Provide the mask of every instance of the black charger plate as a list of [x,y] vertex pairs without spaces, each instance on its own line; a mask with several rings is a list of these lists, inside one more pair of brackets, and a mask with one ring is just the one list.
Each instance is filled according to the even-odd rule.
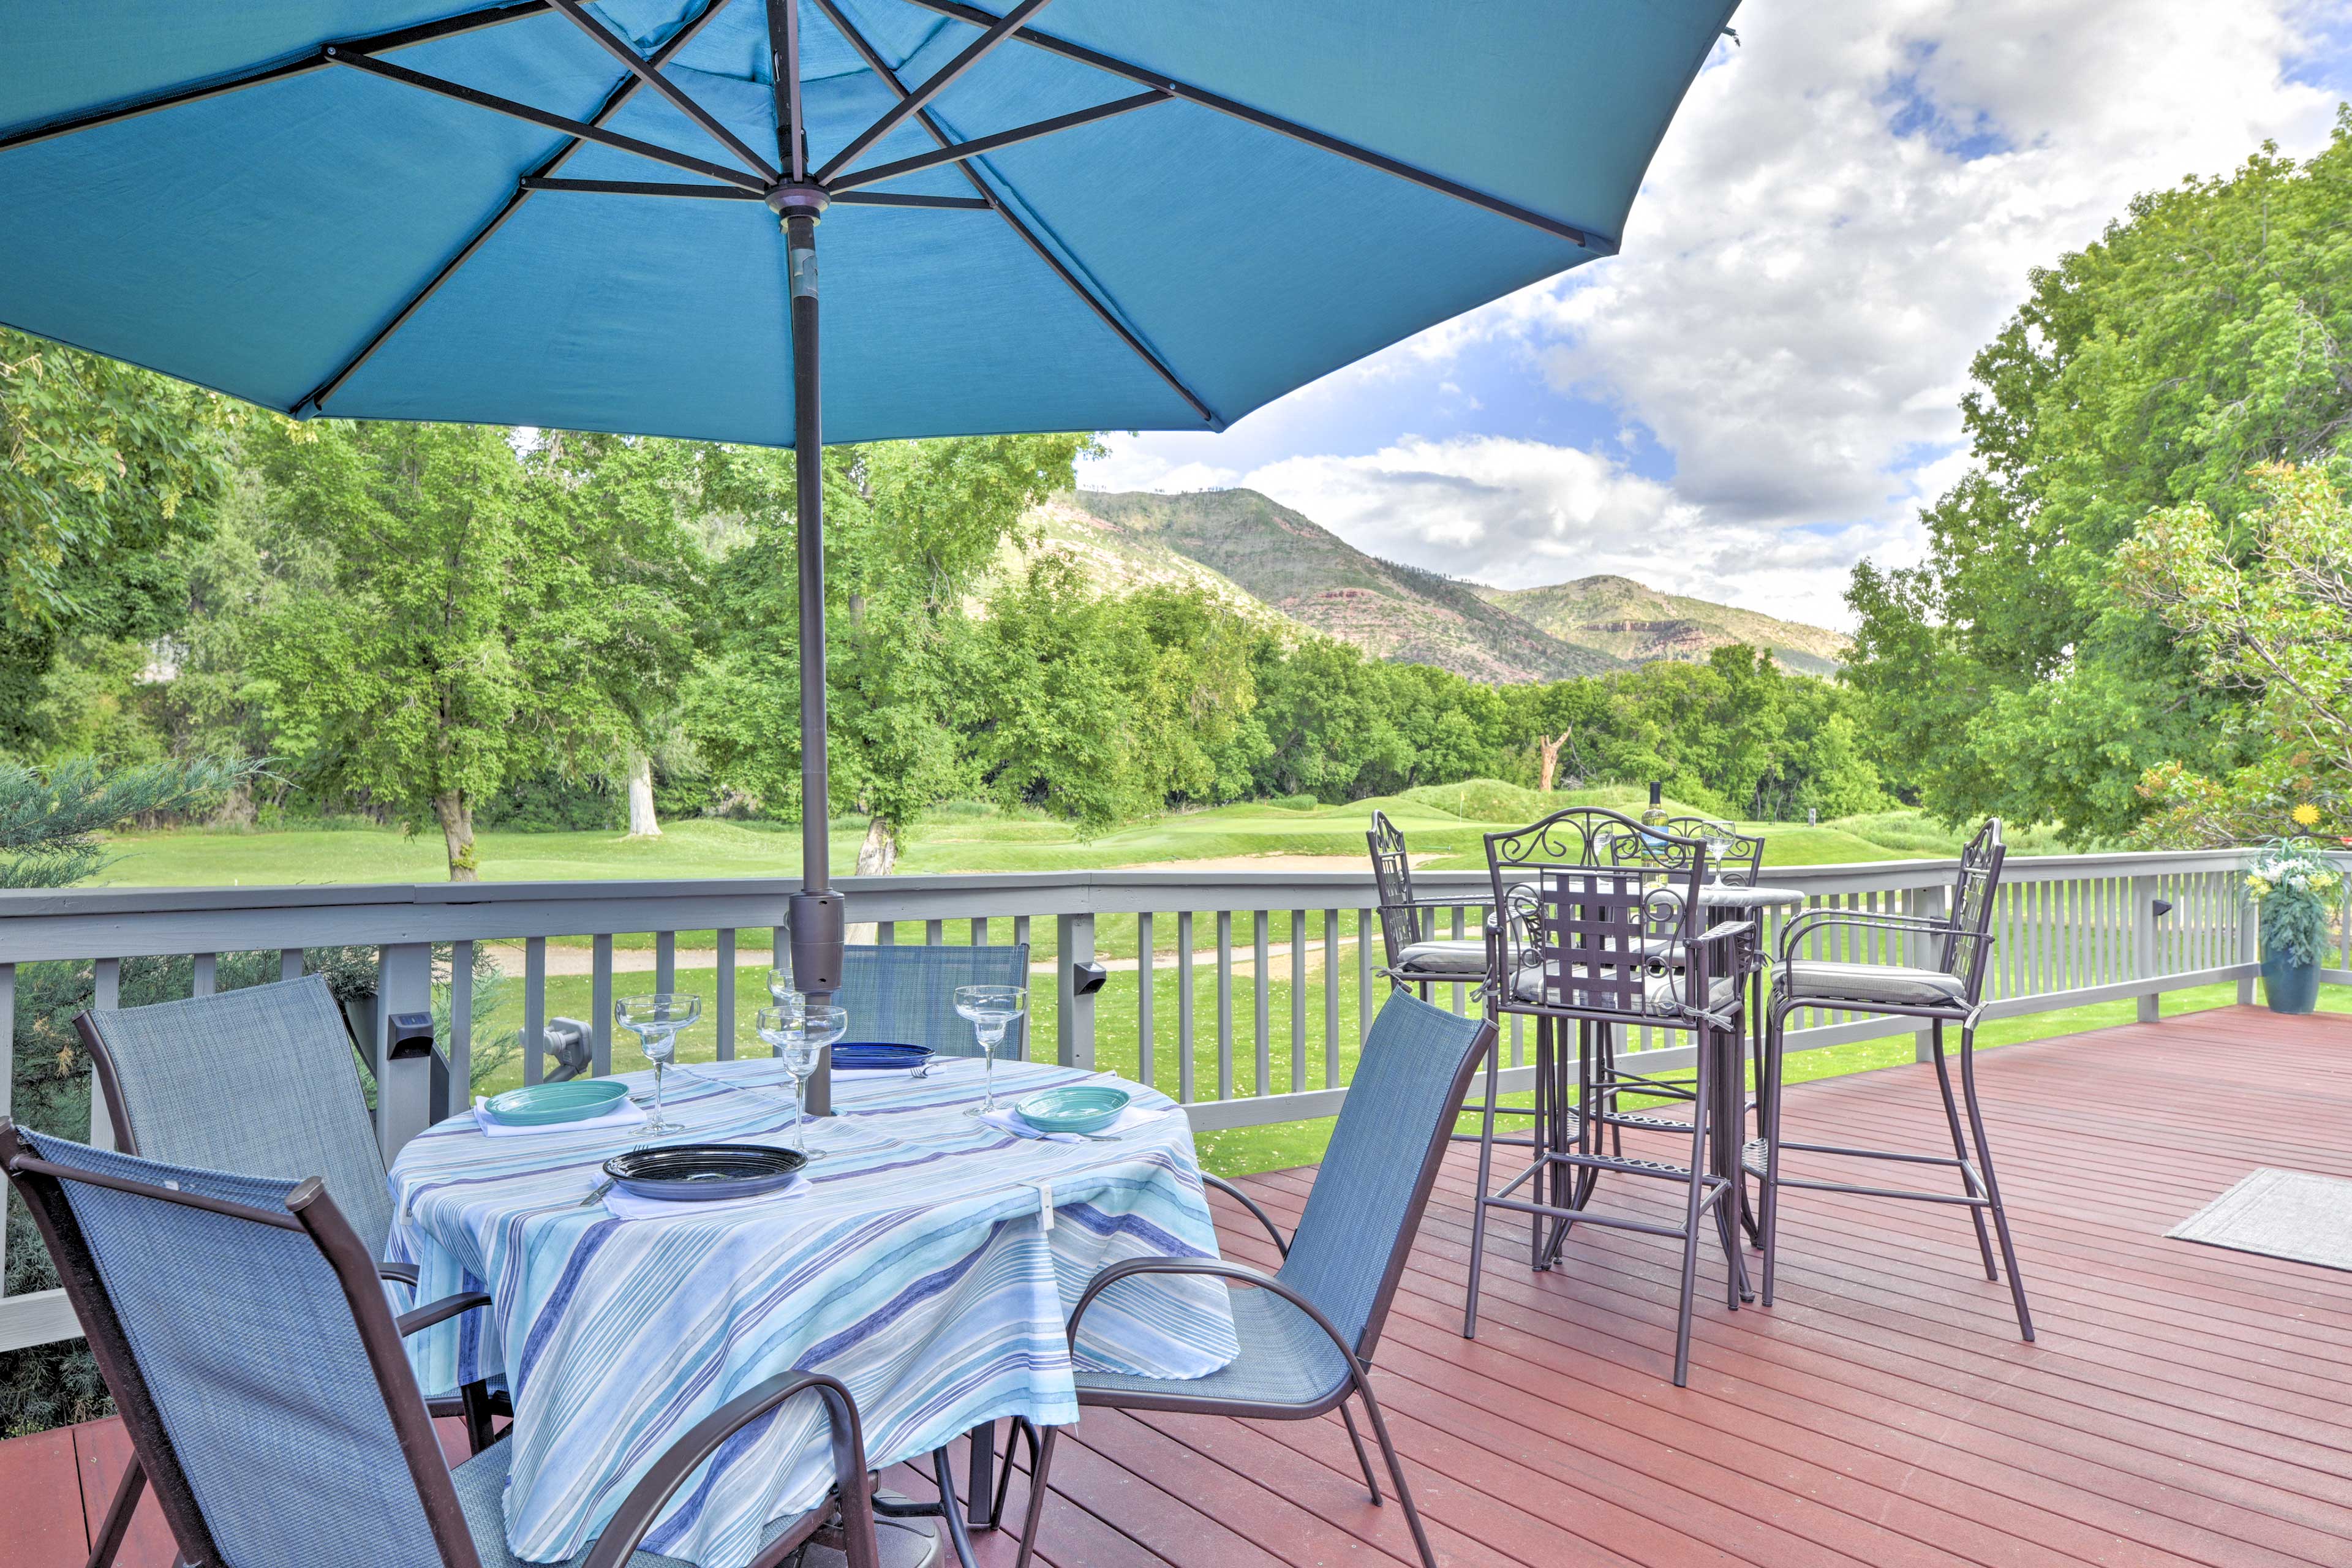
[[806,1163],[806,1156],[792,1149],[762,1145],[696,1143],[633,1150],[605,1161],[602,1169],[619,1189],[634,1195],[667,1201],[703,1202],[746,1197],[773,1191],[791,1182]]

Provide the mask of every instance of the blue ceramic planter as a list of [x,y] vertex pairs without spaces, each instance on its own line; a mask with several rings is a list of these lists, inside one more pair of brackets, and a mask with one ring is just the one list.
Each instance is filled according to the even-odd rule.
[[2261,973],[2266,1003],[2273,1012],[2293,1016],[2315,1012],[2319,983],[2317,962],[2297,963],[2284,951],[2273,952],[2266,945],[2261,959]]

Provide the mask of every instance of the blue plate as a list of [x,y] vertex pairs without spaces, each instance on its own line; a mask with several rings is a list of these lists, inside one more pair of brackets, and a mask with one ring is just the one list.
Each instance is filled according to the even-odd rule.
[[1042,1091],[1020,1100],[1015,1110],[1024,1122],[1042,1132],[1094,1133],[1111,1123],[1127,1109],[1132,1097],[1127,1090],[1105,1086],[1079,1085]]
[[927,1048],[908,1044],[861,1041],[837,1043],[831,1048],[834,1068],[854,1070],[898,1069],[917,1070],[932,1061],[933,1054]]
[[671,1145],[633,1150],[604,1162],[603,1170],[620,1190],[635,1195],[667,1201],[706,1202],[750,1196],[776,1190],[793,1181],[805,1164],[807,1158],[796,1150],[763,1145],[697,1143]]
[[487,1100],[482,1110],[489,1120],[504,1126],[521,1127],[543,1126],[593,1119],[609,1114],[628,1096],[627,1085],[610,1078],[534,1085],[506,1091]]

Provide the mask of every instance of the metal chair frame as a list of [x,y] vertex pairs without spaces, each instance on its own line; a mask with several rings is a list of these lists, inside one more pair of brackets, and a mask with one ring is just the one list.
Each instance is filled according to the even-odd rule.
[[[1360,1397],[1424,1568],[1439,1567],[1369,1375],[1370,1366],[1457,1119],[1479,1061],[1493,1055],[1496,1030],[1490,1018],[1457,1068],[1445,1098],[1448,1111],[1438,1118],[1423,1148],[1414,1187],[1360,1333],[1352,1344],[1312,1300],[1269,1272],[1219,1259],[1169,1257],[1134,1258],[1112,1265],[1094,1276],[1069,1315],[1067,1333],[1074,1354],[1082,1318],[1099,1294],[1123,1280],[1147,1275],[1181,1274],[1210,1276],[1270,1291],[1297,1309],[1326,1335],[1345,1360],[1349,1376],[1331,1394],[1310,1405],[1276,1405],[1186,1394],[1183,1382],[1171,1380],[1168,1393],[1078,1388],[1079,1405],[1280,1420],[1310,1419],[1339,1409],[1374,1504],[1383,1502],[1379,1480],[1349,1407],[1349,1400]],[[1031,1447],[1031,1488],[1015,1568],[1030,1568],[1041,1521],[1058,1427],[1047,1426],[1042,1436],[1027,1422],[1016,1422],[1007,1443],[1005,1475],[995,1500],[994,1517],[1003,1516],[1004,1484],[1010,1481],[1012,1439],[1025,1433]],[[1291,1242],[1265,1211],[1236,1186],[1203,1173],[1203,1182],[1237,1199],[1266,1228],[1282,1258],[1288,1258]]]
[[[1531,1267],[1541,1272],[1557,1264],[1572,1226],[1580,1222],[1661,1236],[1684,1244],[1673,1381],[1686,1384],[1701,1221],[1712,1213],[1727,1258],[1726,1304],[1735,1311],[1748,1289],[1732,1210],[1739,1183],[1709,1166],[1721,1123],[1741,1116],[1736,1105],[1723,1105],[1717,1060],[1724,1037],[1738,1037],[1740,999],[1735,988],[1729,1016],[1710,1012],[1710,982],[1718,971],[1729,973],[1735,942],[1753,928],[1747,921],[1708,924],[1697,895],[1706,876],[1706,844],[1666,835],[1604,807],[1570,807],[1522,828],[1486,836],[1496,908],[1489,1009],[1538,1019],[1534,1160],[1496,1190],[1492,1174],[1500,1053],[1488,1058],[1464,1335],[1475,1337],[1487,1214],[1496,1208],[1528,1214],[1531,1222]],[[1620,1025],[1682,1030],[1695,1035],[1696,1066],[1688,1086],[1614,1067],[1613,1031]],[[1686,1211],[1679,1227],[1594,1212],[1586,1205],[1603,1173],[1685,1183]],[[1625,1155],[1622,1139],[1628,1129],[1689,1139],[1687,1165]],[[1684,1100],[1693,1107],[1687,1122],[1619,1109],[1625,1094]],[[1566,1024],[1578,1028],[1577,1084],[1572,1106],[1561,1061]],[[1531,967],[1542,977],[1537,998],[1520,996],[1521,974]],[[1678,973],[1681,994],[1664,1009],[1653,1002],[1662,978],[1670,995]],[[1622,854],[1620,842],[1630,836],[1644,841],[1639,856]]]
[[1432,984],[1475,984],[1472,976],[1459,980],[1397,973],[1405,950],[1416,942],[1447,940],[1434,927],[1441,910],[1482,907],[1482,900],[1419,900],[1414,894],[1411,860],[1403,835],[1383,811],[1374,809],[1367,837],[1376,887],[1385,961],[1375,972],[1400,989],[1412,988],[1426,1002]]
[[[211,1565],[220,1555],[65,1190],[71,1181],[308,1235],[337,1278],[444,1568],[481,1568],[467,1521],[402,1342],[404,1336],[491,1301],[478,1291],[447,1298],[394,1319],[383,1295],[373,1258],[315,1177],[301,1180],[275,1212],[142,1181],[59,1165],[37,1156],[8,1119],[0,1116],[0,1166],[24,1199],[56,1263],[69,1298],[185,1563]],[[753,1568],[772,1568],[835,1520],[851,1568],[878,1568],[879,1562],[858,1413],[846,1387],[824,1374],[793,1371],[770,1378],[707,1416],[663,1454],[608,1521],[581,1568],[623,1568],[670,1499],[726,1439],[801,1392],[815,1392],[828,1408],[836,1475],[835,1507],[815,1510],[761,1550]],[[127,1475],[101,1525],[102,1549],[111,1557],[129,1524],[141,1482]]]
[[[1994,1168],[1975,1077],[1973,1039],[1983,1012],[1982,992],[1993,942],[1990,922],[2006,853],[1998,817],[1989,819],[1964,850],[1945,918],[1825,909],[1804,911],[1782,928],[1779,973],[1769,1010],[1760,1164],[1753,1144],[1743,1152],[1743,1166],[1761,1176],[1762,1300],[1768,1307],[1774,1300],[1778,1261],[1777,1229],[1780,1191],[1786,1187],[1968,1207],[1988,1280],[2000,1280],[2004,1267],[2021,1337],[2029,1342],[2036,1337]],[[1949,1157],[1786,1141],[1781,1135],[1784,1033],[1788,1014],[1807,1007],[1928,1019],[1932,1058],[1954,1153]],[[1963,997],[1948,1005],[1907,1004],[1796,992],[1788,963],[1801,938],[1829,926],[1853,926],[1930,938],[1937,949],[1937,968],[1964,983]],[[1959,1194],[1800,1179],[1780,1173],[1780,1155],[1786,1149],[1836,1157],[1941,1167],[1959,1173]],[[1946,1024],[1958,1025],[1960,1095],[1956,1101],[1945,1040]]]

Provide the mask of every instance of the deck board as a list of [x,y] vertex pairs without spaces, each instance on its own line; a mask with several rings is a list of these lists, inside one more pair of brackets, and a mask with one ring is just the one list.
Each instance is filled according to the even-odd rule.
[[[2290,1019],[2237,1007],[2000,1049],[1979,1059],[1980,1085],[2041,1339],[2018,1341],[2005,1288],[1986,1281],[1961,1213],[1809,1192],[1785,1199],[1780,1297],[1773,1309],[1724,1310],[1719,1258],[1704,1265],[1689,1389],[1670,1385],[1675,1263],[1670,1242],[1587,1226],[1572,1237],[1560,1269],[1532,1274],[1516,1220],[1492,1232],[1477,1341],[1459,1337],[1475,1151],[1458,1145],[1446,1163],[1379,1353],[1376,1377],[1438,1551],[1450,1568],[2338,1568],[2352,1561],[2352,1275],[2165,1239],[2163,1232],[2265,1163],[2352,1177],[2352,1018]],[[1061,1445],[1039,1550],[1049,1568],[1380,1568],[1413,1560],[1400,1510],[1370,1504],[1339,1421],[1247,1425],[1202,1416],[1095,1412]],[[0,1559],[35,1568],[79,1563],[82,1531],[101,1514],[120,1429],[84,1428],[0,1445]],[[1791,1137],[1939,1151],[1949,1144],[1928,1068],[1906,1067],[1794,1087],[1786,1114]],[[1297,1221],[1315,1176],[1305,1170],[1271,1173],[1243,1184],[1286,1226]],[[1264,1267],[1276,1261],[1262,1230],[1217,1199],[1226,1256]],[[1619,1182],[1599,1202],[1663,1209],[1671,1189]],[[1007,1531],[980,1536],[982,1568],[1008,1568],[1014,1542]],[[889,1484],[920,1497],[929,1483],[900,1467]],[[1018,1521],[1027,1481],[1016,1476],[1008,1508]]]

